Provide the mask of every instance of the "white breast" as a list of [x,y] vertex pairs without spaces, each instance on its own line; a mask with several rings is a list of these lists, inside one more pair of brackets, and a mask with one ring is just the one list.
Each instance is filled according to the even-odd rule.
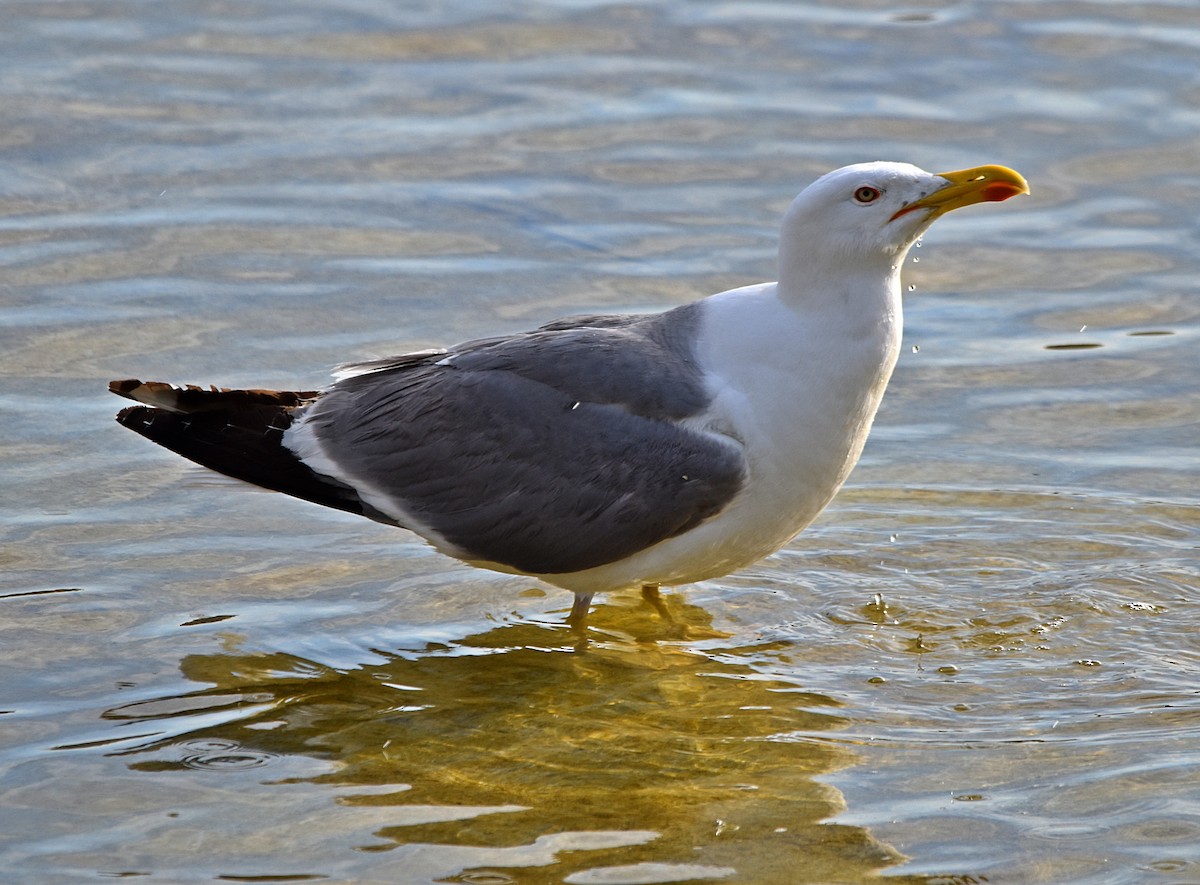
[[728,437],[741,446],[749,465],[747,483],[736,499],[718,515],[684,535],[664,541],[623,561],[570,575],[554,576],[552,582],[581,593],[643,583],[684,584],[718,576],[749,564],[779,549],[813,520],[837,492],[858,459],[898,354],[901,320],[897,285],[892,281],[879,292],[856,294],[855,301],[865,309],[851,312],[843,302],[793,307],[780,298],[774,283],[725,292],[706,300],[697,354],[715,397],[705,414],[690,421],[698,429]]

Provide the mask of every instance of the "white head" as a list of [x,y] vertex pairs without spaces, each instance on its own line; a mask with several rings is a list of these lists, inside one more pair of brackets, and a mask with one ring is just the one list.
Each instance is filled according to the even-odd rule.
[[979,202],[1003,200],[1030,190],[1021,175],[1003,166],[986,166],[934,175],[907,163],[872,162],[844,167],[824,175],[799,194],[784,217],[780,245],[780,283],[784,285],[833,273],[841,275],[859,270],[874,274],[895,270],[911,246],[937,218],[951,210]]

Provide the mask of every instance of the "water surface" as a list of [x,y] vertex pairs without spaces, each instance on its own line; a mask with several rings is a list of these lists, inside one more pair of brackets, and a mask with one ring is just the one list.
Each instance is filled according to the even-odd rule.
[[[1200,14],[1191,3],[677,3],[390,4],[381,1],[7,3],[0,49],[0,453],[4,466],[0,513],[0,853],[11,881],[623,883],[689,882],[1200,883],[1200,661],[1195,634],[1200,400],[1198,255]],[[585,653],[561,625],[570,596],[517,578],[473,572],[433,553],[409,534],[211,477],[113,424],[109,378],[313,388],[333,364],[532,326],[568,313],[663,309],[727,287],[772,278],[777,218],[797,190],[830,167],[883,157],[939,170],[1000,161],[1027,174],[1034,196],[940,221],[910,261],[905,350],[861,465],[826,515],[785,550],[743,572],[672,594],[669,603],[692,637],[681,640],[631,594],[602,599]]]

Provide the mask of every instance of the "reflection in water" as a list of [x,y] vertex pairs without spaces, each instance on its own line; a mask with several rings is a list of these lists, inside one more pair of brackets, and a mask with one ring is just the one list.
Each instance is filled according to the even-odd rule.
[[[1196,640],[1200,371],[1195,159],[1200,152],[1194,3],[936,3],[896,13],[880,3],[536,3],[197,3],[9,3],[0,37],[0,249],[6,268],[0,295],[0,595],[2,881],[319,881],[345,883],[662,881],[738,870],[725,882],[870,881],[895,857],[871,833],[912,857],[901,870],[948,883],[1200,882],[1200,828],[1194,785],[1200,735]],[[938,232],[908,267],[907,343],[865,459],[827,520],[767,564],[688,596],[718,595],[724,639],[677,641],[642,606],[601,605],[593,622],[609,638],[577,656],[560,630],[521,624],[463,640],[488,618],[560,607],[558,596],[511,597],[508,585],[451,573],[411,544],[243,493],[199,495],[174,465],[118,441],[103,383],[135,365],[170,378],[278,385],[325,383],[322,367],[586,311],[656,310],[770,274],[778,216],[800,184],[842,162],[889,157],[947,169],[997,156],[1033,174],[1039,196],[1014,212],[979,214]],[[245,650],[212,644],[238,629]]]
[[332,817],[345,805],[393,806],[396,823],[375,832],[382,842],[359,848],[381,852],[420,844],[472,847],[479,867],[447,874],[482,875],[482,869],[549,865],[544,881],[664,881],[708,879],[754,871],[755,881],[839,881],[862,877],[901,858],[860,828],[821,823],[842,808],[840,794],[815,778],[854,762],[847,748],[810,736],[839,728],[838,703],[771,672],[773,645],[739,648],[609,641],[573,652],[566,629],[523,623],[406,653],[369,652],[370,661],[340,669],[284,653],[188,655],[180,665],[187,678],[213,687],[110,709],[104,718],[131,726],[139,735],[120,749],[134,771],[247,771],[297,754],[332,762],[314,781],[339,788],[341,805],[329,804]]

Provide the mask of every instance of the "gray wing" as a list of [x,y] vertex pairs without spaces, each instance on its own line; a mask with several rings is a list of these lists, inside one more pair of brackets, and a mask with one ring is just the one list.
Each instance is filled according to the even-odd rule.
[[403,524],[405,516],[429,528],[472,558],[502,563],[527,573],[550,574],[577,571],[615,561],[687,530],[720,511],[742,487],[745,467],[740,449],[733,441],[689,430],[678,422],[701,411],[709,400],[689,347],[697,311],[689,307],[644,318],[604,317],[557,323],[524,335],[464,344],[441,357],[406,363],[343,380],[322,397],[305,419],[344,476],[370,484],[397,504],[396,520]]

